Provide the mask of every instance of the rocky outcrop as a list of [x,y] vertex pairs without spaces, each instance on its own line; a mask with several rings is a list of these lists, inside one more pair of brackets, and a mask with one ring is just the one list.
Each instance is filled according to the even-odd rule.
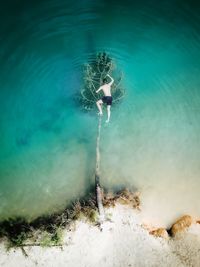
[[182,232],[188,228],[193,222],[192,217],[188,215],[184,215],[186,216],[183,216],[173,224],[170,230],[171,235],[174,236],[178,233]]
[[156,237],[160,237],[166,239],[170,238],[169,237],[167,230],[164,228],[158,228],[158,229],[150,231],[149,233],[154,236]]

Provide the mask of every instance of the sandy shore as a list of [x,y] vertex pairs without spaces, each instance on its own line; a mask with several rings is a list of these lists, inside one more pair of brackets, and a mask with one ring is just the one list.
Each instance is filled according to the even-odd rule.
[[90,225],[82,221],[77,220],[75,230],[70,232],[65,231],[64,238],[64,243],[62,248],[58,247],[45,248],[39,247],[24,247],[28,256],[25,256],[21,249],[11,249],[7,252],[3,244],[0,245],[0,267],[29,267],[33,266],[60,267],[64,266],[71,267],[122,267],[147,267],[166,266],[181,267],[185,266],[198,267],[200,263],[200,224],[193,224],[186,232],[172,239],[167,240],[160,238],[156,238],[141,226],[143,222],[142,219],[142,213],[127,206],[117,204],[116,207],[107,209],[106,212],[112,220],[104,223],[102,232],[99,228]]

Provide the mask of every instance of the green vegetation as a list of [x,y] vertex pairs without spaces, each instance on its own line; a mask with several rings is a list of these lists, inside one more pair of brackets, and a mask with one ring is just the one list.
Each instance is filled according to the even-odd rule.
[[5,237],[9,240],[11,244],[15,246],[19,246],[23,244],[24,240],[25,240],[29,237],[31,229],[30,225],[27,222],[24,218],[18,217],[17,218],[6,220],[0,223],[0,237]]
[[80,201],[78,201],[73,205],[72,218],[73,220],[77,220],[84,219],[92,224],[97,222],[98,217],[98,213],[97,209],[95,205],[95,201],[92,200],[94,199],[90,199],[89,203],[84,203],[84,205],[81,204]]
[[95,197],[91,195],[90,198],[86,199],[78,200],[77,202],[73,203],[62,212],[60,213],[55,213],[50,215],[42,216],[29,223],[28,223],[26,219],[21,217],[11,218],[7,220],[0,222],[0,238],[6,238],[8,242],[7,247],[18,247],[34,245],[47,246],[51,246],[62,245],[63,234],[63,230],[70,226],[74,221],[79,220],[85,220],[95,225],[98,219],[98,214],[97,210],[95,206]]
[[[96,207],[96,199],[95,195],[90,194],[90,198],[84,198],[73,203],[69,206],[61,213],[55,213],[47,216],[42,216],[29,223],[27,220],[21,217],[11,218],[7,220],[0,222],[0,238],[6,238],[8,242],[7,245],[8,248],[12,247],[35,246],[41,246],[45,247],[52,246],[62,246],[63,236],[63,230],[71,228],[75,221],[79,220],[83,220],[96,226],[99,226],[98,217],[98,211]],[[117,203],[129,205],[135,208],[139,208],[140,202],[138,194],[133,193],[126,189],[125,189],[115,193],[104,193],[103,201],[104,207],[109,207],[113,206]],[[106,219],[110,220],[110,216]]]
[[41,236],[40,237],[39,244],[43,247],[47,247],[51,246],[62,245],[63,235],[63,229],[59,228],[57,228],[54,233],[51,233],[46,231],[42,232]]

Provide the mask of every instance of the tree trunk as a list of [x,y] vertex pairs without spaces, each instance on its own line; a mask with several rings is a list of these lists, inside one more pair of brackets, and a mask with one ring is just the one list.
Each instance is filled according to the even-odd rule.
[[104,211],[102,201],[102,191],[100,185],[100,142],[101,124],[102,118],[103,117],[99,116],[98,131],[96,145],[96,163],[95,176],[95,180],[96,198],[97,204],[99,212],[100,218],[100,222],[103,222],[104,218]]

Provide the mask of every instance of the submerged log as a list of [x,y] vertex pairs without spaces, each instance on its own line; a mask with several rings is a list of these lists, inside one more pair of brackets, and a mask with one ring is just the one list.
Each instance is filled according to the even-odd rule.
[[101,224],[104,220],[104,211],[102,199],[102,192],[99,182],[99,177],[95,175],[96,191],[96,198],[99,214],[99,220]]
[[104,218],[104,212],[102,198],[102,191],[100,185],[100,140],[101,124],[101,120],[102,122],[101,116],[99,116],[98,129],[97,139],[96,148],[96,161],[95,178],[95,182],[96,198],[98,209],[100,217],[100,223],[103,222]]

